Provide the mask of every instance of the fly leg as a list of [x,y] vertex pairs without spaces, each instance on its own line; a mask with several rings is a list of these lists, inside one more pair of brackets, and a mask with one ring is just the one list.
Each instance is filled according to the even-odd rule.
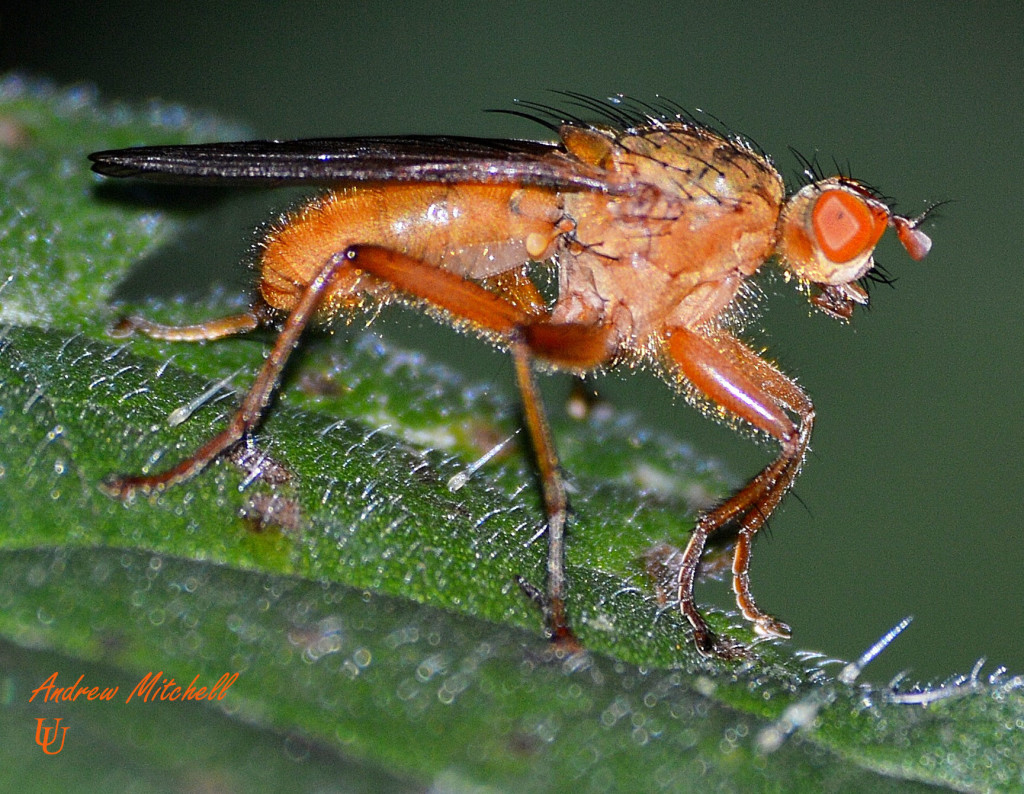
[[565,569],[565,532],[569,508],[566,490],[550,428],[533,372],[531,353],[526,345],[517,341],[512,347],[516,375],[522,401],[524,419],[528,429],[540,477],[545,510],[548,545],[547,566],[547,591],[544,597],[523,579],[517,579],[524,592],[542,607],[551,640],[559,646],[573,652],[581,648],[570,628],[566,612],[567,583]]
[[[722,332],[712,339],[687,329],[673,328],[666,336],[667,347],[673,363],[696,390],[716,405],[776,439],[782,447],[778,458],[728,500],[700,517],[685,551],[678,575],[680,609],[693,628],[695,645],[702,654],[732,657],[742,655],[743,649],[732,641],[714,636],[698,609],[694,597],[694,581],[708,537],[727,525],[737,526],[738,533],[733,562],[733,587],[740,610],[754,625],[755,631],[763,636],[789,637],[790,628],[761,610],[750,592],[749,573],[752,538],[765,523],[797,476],[807,451],[815,412],[810,400],[796,384],[733,337]],[[799,424],[793,422],[787,412],[797,415]]]
[[[228,426],[192,454],[168,470],[156,474],[135,476],[113,475],[104,480],[101,486],[104,491],[115,498],[126,499],[137,493],[148,494],[191,479],[222,454],[243,439],[259,423],[278,383],[283,368],[336,273],[352,259],[351,251],[345,251],[331,257],[306,288],[295,308],[287,319],[256,379]],[[139,318],[130,318],[118,327],[123,333],[136,329],[156,338],[188,341],[214,339],[251,330],[258,326],[261,319],[259,309],[254,311],[196,326],[173,327],[154,324]]]
[[550,638],[562,649],[573,653],[581,648],[570,627],[566,613],[565,530],[568,513],[568,500],[551,431],[533,374],[533,358],[540,358],[565,367],[584,369],[593,367],[609,358],[609,330],[603,327],[553,323],[537,309],[537,301],[521,299],[522,286],[506,296],[505,291],[493,292],[450,272],[383,248],[358,247],[354,266],[406,294],[422,299],[483,331],[493,333],[504,339],[511,349],[526,422],[540,477],[547,523],[547,588],[543,596],[531,585],[520,580],[521,588],[542,607]]
[[173,326],[156,323],[137,315],[125,317],[108,329],[108,334],[115,338],[125,338],[137,332],[154,339],[169,341],[184,341],[189,342],[212,341],[253,331],[269,318],[267,308],[261,303],[246,312],[193,325]]
[[[564,536],[568,507],[566,494],[550,430],[533,377],[532,362],[536,356],[567,367],[592,368],[610,356],[607,328],[551,323],[522,284],[507,298],[489,290],[444,269],[386,248],[356,245],[330,258],[310,284],[287,319],[265,363],[228,427],[190,456],[166,471],[154,475],[109,477],[102,486],[114,497],[125,499],[137,492],[151,493],[188,480],[245,437],[257,426],[272,396],[286,362],[338,272],[344,267],[362,271],[390,289],[425,301],[479,330],[504,340],[512,350],[527,423],[540,472],[546,514],[548,540],[547,591],[543,604],[550,637],[567,650],[580,648],[568,624],[565,607],[566,585],[564,553]],[[250,330],[262,319],[254,312],[219,321],[179,329],[131,319],[128,329],[167,339],[210,339]]]
[[[518,328],[513,335],[512,350],[524,413],[540,475],[547,520],[548,552],[546,597],[540,602],[545,614],[551,639],[565,651],[574,652],[582,649],[568,625],[565,606],[567,587],[565,568],[565,530],[569,508],[565,486],[550,428],[533,374],[532,361],[534,356],[569,368],[590,369],[610,357],[608,328],[570,324],[558,324],[536,318]],[[536,593],[533,587],[520,581],[525,592],[537,601]]]
[[[434,301],[470,321],[506,334],[531,317],[525,310],[502,301],[479,286],[403,255],[373,247],[355,246],[331,256],[302,293],[298,303],[289,315],[253,384],[228,426],[187,458],[165,471],[150,475],[113,475],[105,479],[100,487],[114,498],[127,499],[137,493],[149,494],[189,480],[250,433],[260,421],[277,385],[284,366],[339,271],[347,267],[364,270],[402,290],[429,300],[433,293],[442,292],[445,300]],[[259,305],[249,312],[192,326],[165,326],[135,316],[122,321],[112,331],[115,336],[126,336],[136,330],[155,338],[173,341],[207,341],[253,330],[266,318],[266,310]],[[460,307],[461,311],[447,305],[445,301]],[[369,266],[377,262],[377,273]]]

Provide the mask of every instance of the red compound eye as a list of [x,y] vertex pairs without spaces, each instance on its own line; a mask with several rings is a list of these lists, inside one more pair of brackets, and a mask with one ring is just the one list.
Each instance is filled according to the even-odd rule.
[[885,208],[871,204],[862,197],[850,192],[836,189],[823,192],[816,202],[812,214],[813,231],[818,245],[831,262],[844,263],[874,248],[889,222],[889,212]]

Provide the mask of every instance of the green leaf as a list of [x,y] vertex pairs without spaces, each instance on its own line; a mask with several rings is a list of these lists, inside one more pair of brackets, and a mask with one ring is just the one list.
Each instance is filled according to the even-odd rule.
[[[519,438],[516,402],[492,384],[474,384],[365,330],[335,340],[311,333],[249,455],[219,462],[193,482],[123,506],[96,487],[106,474],[167,465],[192,451],[221,426],[262,361],[267,335],[198,346],[112,340],[103,331],[120,310],[106,304],[119,281],[188,217],[185,203],[149,188],[114,189],[89,174],[85,154],[101,148],[235,135],[225,124],[159,105],[140,112],[98,104],[92,94],[10,77],[0,83],[2,280],[0,303],[0,621],[4,734],[0,780],[60,780],[162,790],[223,780],[238,788],[317,788],[344,771],[346,786],[371,790],[411,787],[523,789],[910,790],[920,781],[966,790],[1010,790],[1022,785],[1024,705],[1020,678],[976,676],[917,696],[928,705],[908,705],[885,691],[836,680],[837,667],[783,645],[759,645],[757,658],[741,666],[697,658],[677,611],[661,606],[643,560],[658,544],[682,545],[697,509],[725,493],[731,484],[682,442],[650,434],[632,417],[602,406],[584,421],[558,418],[555,428],[576,509],[569,538],[570,615],[590,653],[583,660],[552,661],[542,638],[540,616],[513,581],[544,582],[543,510],[529,455]],[[224,699],[207,704],[123,698],[147,672],[208,687],[224,673],[239,673]],[[43,703],[29,696],[56,670],[60,686],[121,687],[116,700]],[[161,321],[180,322],[237,312],[237,304],[218,298],[206,305],[149,303],[138,309]],[[59,717],[69,726],[66,751],[48,757],[35,742],[36,719]],[[511,441],[455,491],[450,480],[506,438]],[[188,421],[170,428],[167,415],[217,385]],[[712,623],[749,642],[750,632],[727,614],[710,611]]]

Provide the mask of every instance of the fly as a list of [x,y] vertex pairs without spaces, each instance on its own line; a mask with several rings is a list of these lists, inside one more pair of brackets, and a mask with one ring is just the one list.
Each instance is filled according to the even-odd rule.
[[[548,549],[545,591],[522,585],[543,607],[548,635],[565,649],[578,648],[566,611],[565,534],[569,505],[553,439],[534,377],[534,363],[582,374],[621,363],[647,363],[695,402],[772,437],[780,450],[775,460],[730,498],[699,516],[677,571],[678,601],[699,653],[733,658],[746,652],[735,640],[714,635],[694,601],[695,579],[708,538],[724,529],[734,530],[733,587],[740,610],[760,636],[789,637],[789,627],[758,607],[750,591],[749,570],[752,540],[793,484],[807,452],[816,411],[800,385],[734,335],[733,321],[744,282],[768,262],[774,262],[828,315],[844,321],[869,297],[859,282],[872,276],[874,249],[885,230],[891,227],[912,259],[923,259],[932,244],[920,226],[930,210],[914,218],[897,214],[874,190],[847,176],[822,177],[808,170],[808,183],[789,195],[774,164],[751,143],[698,122],[680,110],[616,98],[605,104],[572,93],[567,95],[604,119],[597,124],[529,102],[512,112],[539,121],[557,134],[558,142],[415,136],[246,142],[135,148],[91,154],[94,170],[106,176],[201,184],[322,185],[327,190],[272,226],[260,245],[258,291],[250,311],[190,326],[162,326],[136,316],[123,321],[117,330],[167,340],[214,340],[284,319],[266,362],[227,427],[178,464],[156,474],[110,476],[102,487],[118,499],[155,492],[189,480],[256,431],[277,386],[282,369],[306,327],[366,307],[396,302],[412,303],[510,352],[543,492]],[[546,300],[532,278],[540,265],[557,267],[557,296]]]

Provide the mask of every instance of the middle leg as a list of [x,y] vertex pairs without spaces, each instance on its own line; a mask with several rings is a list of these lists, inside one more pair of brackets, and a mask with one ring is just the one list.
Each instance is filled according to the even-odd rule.
[[546,518],[548,545],[545,595],[541,596],[532,586],[520,581],[525,592],[541,604],[550,638],[563,649],[573,652],[581,647],[572,632],[565,607],[568,586],[565,568],[565,534],[569,505],[553,438],[533,372],[533,360],[539,358],[557,366],[573,369],[591,369],[611,357],[611,335],[608,327],[552,323],[548,314],[540,312],[537,301],[521,299],[525,289],[519,284],[506,298],[497,282],[494,292],[460,276],[388,249],[358,246],[353,266],[383,281],[406,295],[422,300],[448,313],[457,321],[469,322],[475,329],[502,338],[511,350],[526,423],[539,473]]

